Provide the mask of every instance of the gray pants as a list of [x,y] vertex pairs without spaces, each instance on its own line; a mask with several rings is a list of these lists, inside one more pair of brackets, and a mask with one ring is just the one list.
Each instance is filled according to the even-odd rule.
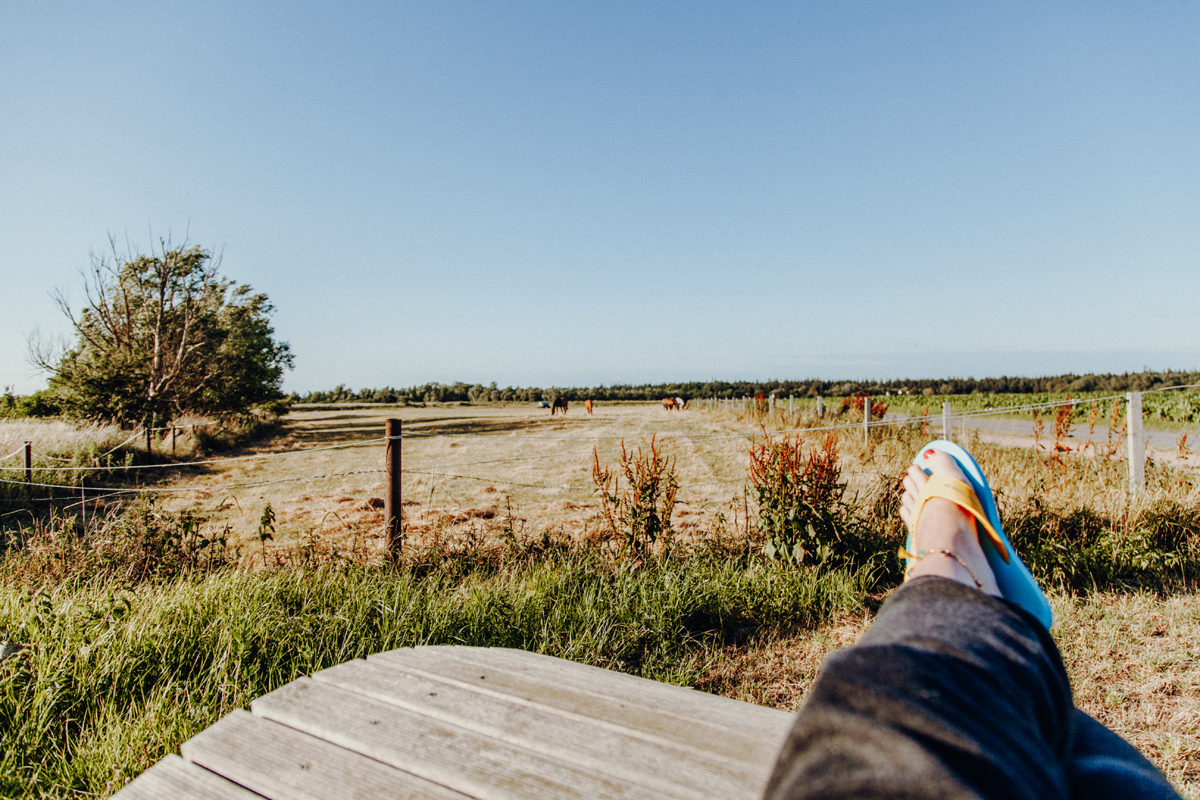
[[856,646],[830,655],[778,759],[765,795],[768,800],[827,798],[1178,798],[1169,783],[1135,748],[1075,707],[1061,656],[1048,632],[1032,617],[1011,604],[944,578],[924,577],[904,585],[885,603],[873,625]]

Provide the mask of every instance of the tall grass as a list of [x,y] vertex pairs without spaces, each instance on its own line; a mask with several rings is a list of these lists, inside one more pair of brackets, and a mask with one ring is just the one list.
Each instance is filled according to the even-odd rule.
[[491,575],[474,575],[462,580],[377,567],[246,572],[226,570],[200,578],[118,588],[100,583],[69,583],[35,592],[10,579],[0,583],[0,636],[26,645],[19,655],[0,663],[0,793],[9,796],[94,796],[108,793],[229,711],[304,674],[376,652],[412,645],[445,643],[514,647],[543,652],[684,684],[698,675],[711,648],[773,630],[797,631],[862,603],[865,574],[783,571],[759,564],[746,567],[711,560],[654,562],[634,571],[584,553],[557,552],[541,561]]
[[[0,420],[0,457],[21,451],[26,441],[32,442],[35,459],[46,459],[56,462],[82,463],[107,451],[117,449],[130,438],[131,432],[123,430],[116,425],[92,423],[73,424],[58,420]],[[1,462],[4,466],[9,467],[22,463],[19,456]]]

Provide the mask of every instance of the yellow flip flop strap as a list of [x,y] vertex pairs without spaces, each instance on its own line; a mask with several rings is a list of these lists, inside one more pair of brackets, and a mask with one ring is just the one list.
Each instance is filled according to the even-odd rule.
[[1004,562],[1009,563],[1009,554],[1003,540],[988,520],[977,496],[969,484],[941,474],[934,474],[929,478],[917,499],[912,529],[917,530],[920,515],[926,501],[935,497],[943,498],[965,509],[975,517],[981,527],[985,530]]

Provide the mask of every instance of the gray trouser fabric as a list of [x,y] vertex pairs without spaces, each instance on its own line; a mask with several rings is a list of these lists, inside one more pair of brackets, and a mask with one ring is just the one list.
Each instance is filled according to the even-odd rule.
[[830,655],[780,754],[766,792],[767,800],[820,798],[1178,798],[1164,777],[1128,743],[1074,707],[1067,675],[1052,637],[1035,619],[1013,605],[947,579],[928,577],[906,583],[885,603],[873,625],[856,646]]

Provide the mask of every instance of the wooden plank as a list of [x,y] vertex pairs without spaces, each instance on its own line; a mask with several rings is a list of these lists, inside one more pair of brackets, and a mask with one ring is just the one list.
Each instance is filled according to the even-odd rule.
[[116,800],[160,800],[164,798],[186,797],[195,800],[261,800],[257,795],[200,767],[186,762],[177,755],[168,755],[112,796]]
[[[756,772],[764,762],[772,762],[791,726],[791,720],[773,732],[755,724],[749,717],[708,718],[697,714],[681,715],[668,710],[673,693],[668,691],[637,699],[652,702],[654,707],[627,697],[619,697],[557,682],[543,674],[525,669],[502,669],[485,664],[487,650],[475,662],[461,661],[453,649],[431,648],[396,649],[367,659],[367,663],[382,663],[389,667],[442,680],[453,680],[482,692],[490,692],[582,716],[620,728],[641,738],[689,748],[709,758]],[[665,685],[650,683],[667,691]]]
[[588,717],[546,707],[509,696],[479,691],[458,681],[450,681],[358,660],[316,673],[312,679],[332,684],[418,713],[646,787],[671,796],[701,800],[705,798],[760,798],[769,774],[770,764],[759,770],[748,769],[669,742],[633,735],[631,731]]
[[520,798],[615,798],[642,800],[660,796],[644,788],[586,769],[318,681],[303,677],[251,703],[254,715],[272,720],[481,800],[516,800]]
[[437,677],[457,680],[481,690],[503,693],[546,706],[598,719],[706,753],[710,757],[755,768],[772,761],[795,720],[790,714],[699,692],[535,654],[535,661],[509,655],[522,652],[485,648],[424,647],[400,649],[370,656],[367,662],[384,664]]
[[181,746],[184,758],[273,800],[314,800],[332,798],[419,800],[466,800],[464,795],[343,748],[238,709]]
[[[787,712],[703,692],[687,687],[672,685],[611,670],[532,652],[506,648],[481,648],[457,646],[431,646],[417,649],[440,650],[455,658],[511,670],[516,669],[530,672],[562,684],[622,699],[629,699],[644,705],[674,714],[693,715],[705,720],[745,724],[750,720],[756,726],[782,730],[786,735],[795,717]],[[775,733],[765,734],[773,738]]]

